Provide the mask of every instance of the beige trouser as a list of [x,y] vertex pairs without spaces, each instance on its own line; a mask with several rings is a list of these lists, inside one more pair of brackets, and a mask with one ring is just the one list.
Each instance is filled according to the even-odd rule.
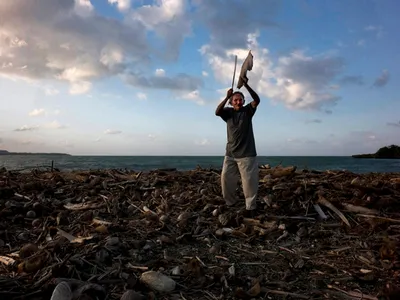
[[256,208],[256,200],[258,191],[259,177],[259,171],[256,157],[234,158],[226,156],[225,155],[221,176],[222,193],[227,205],[234,205],[237,201],[236,192],[239,176],[241,177],[244,196],[245,198],[246,209],[251,210]]

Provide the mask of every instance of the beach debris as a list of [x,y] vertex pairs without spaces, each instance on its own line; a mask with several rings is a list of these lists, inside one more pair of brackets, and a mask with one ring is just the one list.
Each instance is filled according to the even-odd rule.
[[279,299],[398,299],[400,292],[399,252],[400,238],[400,173],[380,173],[358,174],[342,170],[334,171],[297,170],[296,166],[276,166],[264,165],[259,168],[260,176],[258,209],[255,217],[247,218],[244,214],[244,196],[241,189],[237,190],[239,202],[232,207],[227,207],[222,199],[219,181],[221,170],[199,168],[188,171],[169,169],[138,172],[123,170],[93,170],[68,172],[39,170],[23,172],[5,170],[0,173],[0,292],[5,299],[49,299],[53,300],[94,299]]

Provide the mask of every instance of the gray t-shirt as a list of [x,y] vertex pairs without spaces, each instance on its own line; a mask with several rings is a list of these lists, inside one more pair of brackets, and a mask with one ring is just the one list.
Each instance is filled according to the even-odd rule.
[[222,112],[221,117],[227,124],[227,136],[226,155],[234,158],[253,157],[257,155],[254,136],[253,132],[252,121],[253,116],[257,109],[252,107],[251,102],[241,108],[239,111],[235,111],[232,107],[225,107]]

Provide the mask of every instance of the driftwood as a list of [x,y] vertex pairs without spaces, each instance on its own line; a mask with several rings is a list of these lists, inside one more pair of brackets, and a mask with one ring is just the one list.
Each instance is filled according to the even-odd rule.
[[114,170],[101,170],[70,172],[55,172],[35,171],[22,173],[3,170],[0,175],[0,295],[5,299],[189,299],[400,299],[399,277],[400,197],[399,174],[356,174],[344,171],[298,171],[295,166],[268,168],[260,168],[258,213],[253,219],[244,216],[244,196],[239,188],[238,195],[241,200],[233,209],[224,206],[219,182],[220,170],[199,168],[185,173],[170,169],[141,172]]
[[288,167],[277,167],[269,169],[267,169],[261,168],[260,171],[261,176],[269,175],[272,178],[278,178],[293,175],[297,168],[294,166],[290,166]]

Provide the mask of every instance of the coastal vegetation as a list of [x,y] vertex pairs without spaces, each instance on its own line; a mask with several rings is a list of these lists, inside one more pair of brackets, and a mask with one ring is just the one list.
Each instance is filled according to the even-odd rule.
[[400,159],[400,146],[396,145],[389,145],[391,146],[386,146],[379,149],[376,153],[370,154],[360,154],[352,155],[353,158],[367,158],[386,159]]

